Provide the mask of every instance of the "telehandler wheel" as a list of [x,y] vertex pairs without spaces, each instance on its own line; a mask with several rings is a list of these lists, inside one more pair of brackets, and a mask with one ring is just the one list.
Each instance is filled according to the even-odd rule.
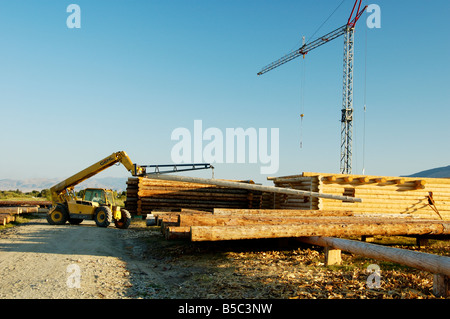
[[116,227],[120,229],[124,229],[128,228],[131,222],[131,214],[126,210],[122,209],[121,212],[121,219],[117,220],[115,218],[114,222]]
[[58,204],[56,207],[47,214],[47,220],[49,224],[54,225],[61,225],[65,224],[68,220],[69,218],[69,214],[65,206]]
[[112,220],[112,213],[109,207],[103,206],[96,208],[96,210],[94,216],[94,220],[97,226],[100,227],[108,227]]

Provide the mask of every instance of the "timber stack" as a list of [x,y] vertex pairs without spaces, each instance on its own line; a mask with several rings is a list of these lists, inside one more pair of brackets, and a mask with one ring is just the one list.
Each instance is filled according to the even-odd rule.
[[3,206],[0,205],[0,226],[4,226],[9,223],[16,221],[17,216],[21,214],[34,213],[38,213],[40,208],[38,207],[40,206],[22,206],[18,207],[5,205]]
[[[203,241],[320,236],[344,237],[348,236],[397,235],[419,236],[428,235],[450,235],[450,179],[442,178],[418,178],[312,173],[306,172],[300,175],[267,178],[279,189],[256,194],[244,189],[235,189],[203,184],[176,181],[141,178],[132,178],[128,179],[127,204],[130,211],[133,204],[138,214],[151,213],[158,217],[166,238],[188,238],[193,241]],[[309,192],[301,195],[294,194],[290,192],[278,193],[280,187]],[[352,197],[361,201],[352,201]]]
[[[250,208],[228,207],[209,207],[208,212],[197,207],[187,205],[188,202],[181,200],[178,207],[182,209],[172,213],[164,212],[157,212],[162,230],[167,239],[176,238],[185,238],[194,241],[205,241],[319,236],[331,236],[338,237],[383,235],[388,236],[403,235],[412,236],[435,235],[450,235],[450,179],[442,178],[417,178],[313,173],[306,172],[301,175],[295,175],[279,177],[269,177],[276,187],[293,189],[327,195],[346,196],[346,200],[329,198],[321,196],[296,195],[264,192],[260,195],[261,205],[254,205]],[[206,194],[211,195],[210,186],[197,184]],[[152,181],[161,187],[169,181]],[[349,201],[353,197],[361,199],[361,201]],[[191,183],[185,187],[194,187]],[[140,195],[145,195],[139,190]]]
[[[191,209],[195,209],[212,212],[214,208],[260,208],[261,204],[261,192],[234,188],[221,187],[212,185],[172,181],[164,181],[151,179],[143,177],[128,178],[127,185],[127,198],[125,204],[126,209],[132,214],[137,215],[145,215],[153,212],[162,210],[167,211],[177,210],[179,211],[184,208]],[[253,181],[234,181],[253,184]]]

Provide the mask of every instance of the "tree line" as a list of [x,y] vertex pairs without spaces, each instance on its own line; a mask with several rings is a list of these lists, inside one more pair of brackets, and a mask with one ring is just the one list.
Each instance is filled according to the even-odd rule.
[[[36,198],[43,199],[51,201],[51,194],[49,189],[43,189],[40,191],[34,190],[30,192],[22,192],[21,190],[18,189],[14,190],[0,191],[0,199],[4,199],[25,198]],[[116,198],[120,200],[120,199],[125,200],[126,198],[126,191],[119,192],[115,191],[113,191]],[[83,190],[79,190],[81,191],[76,191],[76,196],[81,197],[83,196]]]

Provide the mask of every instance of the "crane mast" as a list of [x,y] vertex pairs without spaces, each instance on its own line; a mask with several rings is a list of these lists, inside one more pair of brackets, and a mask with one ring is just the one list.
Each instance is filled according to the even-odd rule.
[[354,47],[354,31],[356,23],[367,7],[366,5],[361,11],[361,0],[356,0],[349,18],[346,24],[323,36],[303,45],[297,49],[264,67],[257,75],[261,75],[270,71],[300,56],[304,56],[312,50],[332,40],[344,35],[344,61],[343,84],[343,99],[341,113],[341,137],[340,172],[343,174],[350,174],[352,171],[352,151],[353,129],[353,69]]
[[340,166],[340,174],[352,174],[352,150],[353,128],[353,67],[354,45],[354,27],[348,27],[344,38],[344,61],[343,84],[343,98],[341,114],[341,143]]

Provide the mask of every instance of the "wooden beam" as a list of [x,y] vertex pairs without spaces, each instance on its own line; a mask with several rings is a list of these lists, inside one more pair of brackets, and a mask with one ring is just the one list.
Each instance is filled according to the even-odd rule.
[[327,211],[314,210],[292,209],[236,209],[218,208],[214,208],[213,214],[216,215],[253,215],[264,216],[262,215],[296,216],[352,216],[353,214],[350,210],[346,211],[345,210]]
[[181,211],[181,213],[199,214],[203,214],[210,215],[213,213],[209,211],[207,211],[194,209],[182,208]]
[[330,247],[326,246],[325,249],[324,253],[325,255],[325,264],[326,266],[335,265],[340,265],[342,262],[341,254],[341,250],[339,249],[334,249]]
[[267,180],[271,180],[275,182],[311,182],[312,178],[313,177],[290,176],[292,177],[267,177]]
[[[337,178],[341,178],[347,176],[349,176],[349,174],[332,174],[328,173],[308,172],[303,172],[302,175],[297,175],[300,176],[307,177],[330,176],[334,176]],[[420,178],[420,180],[424,180],[428,183],[450,184],[450,178]],[[363,176],[367,177],[371,179],[380,178],[384,178],[388,180],[395,180],[400,178],[395,176],[364,175]],[[406,181],[404,182],[418,180],[418,178],[416,177],[400,177]],[[355,178],[362,177],[362,175],[353,175]],[[284,178],[289,178],[289,176],[284,176]]]
[[258,225],[281,225],[290,224],[319,223],[335,223],[337,222],[342,223],[346,222],[355,223],[361,222],[363,223],[369,221],[374,222],[395,223],[397,220],[387,219],[368,219],[363,217],[323,216],[291,216],[269,215],[198,215],[194,215],[180,214],[178,217],[179,226],[223,226]]
[[38,213],[39,211],[39,206],[22,206],[24,207],[19,207],[20,211],[21,210],[20,214],[33,213]]
[[235,226],[191,226],[191,241],[211,241],[232,240],[251,239],[301,237],[310,236],[351,236],[374,235],[421,235],[428,234],[439,235],[450,234],[450,222],[440,221],[421,221],[407,221],[400,223],[374,223],[369,221],[365,222],[357,222],[353,223],[349,222],[305,223],[286,225],[257,225]]
[[438,297],[445,297],[445,298],[450,296],[450,276],[442,274],[434,274],[433,279],[433,294],[437,296]]

